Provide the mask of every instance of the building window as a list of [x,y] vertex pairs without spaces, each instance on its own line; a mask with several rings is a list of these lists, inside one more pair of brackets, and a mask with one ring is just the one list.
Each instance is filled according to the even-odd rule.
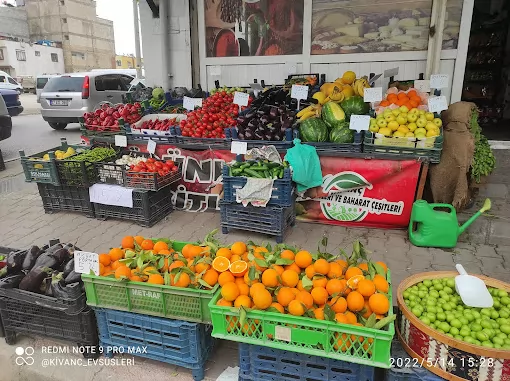
[[65,34],[67,35],[64,35],[64,39],[67,40],[69,40],[69,35]]
[[67,22],[67,18],[62,18],[62,23],[66,24]]
[[81,59],[85,59],[85,55],[84,53],[76,52],[71,52],[73,58],[74,57],[81,58]]
[[51,53],[51,61],[54,62],[58,62],[58,57],[57,53]]
[[40,57],[40,51],[35,51],[35,55],[36,57]]
[[121,60],[116,60],[116,64],[119,68],[120,66],[121,68],[122,64]]
[[0,60],[4,60],[3,50],[1,48],[0,51]]
[[26,61],[26,55],[24,50],[16,50],[16,56],[18,61]]

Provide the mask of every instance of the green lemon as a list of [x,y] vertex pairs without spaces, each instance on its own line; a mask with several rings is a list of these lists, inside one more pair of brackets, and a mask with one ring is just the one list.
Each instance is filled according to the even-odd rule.
[[431,323],[435,323],[437,319],[436,314],[431,312],[427,312],[426,316],[428,317]]
[[458,340],[462,341],[465,339],[460,335],[454,335],[454,338]]
[[418,305],[418,304],[416,300],[411,300],[413,301],[410,301],[408,305],[410,305],[408,306],[412,308],[411,309]]
[[505,345],[510,345],[510,338],[503,339],[505,340]]
[[449,295],[453,294],[453,289],[451,287],[447,286],[443,288],[443,291],[447,293]]
[[481,309],[480,313],[485,316],[491,317],[491,310],[488,308],[484,308],[482,309]]
[[445,311],[451,311],[452,309],[452,307],[450,303],[444,303],[442,306],[442,307],[444,310]]
[[502,346],[498,344],[494,344],[494,348],[497,349],[501,349],[502,347]]
[[459,335],[460,332],[458,328],[451,326],[453,327],[451,327],[449,332],[453,335],[455,335],[453,336]]
[[510,325],[504,324],[506,325],[502,325],[499,327],[500,331],[508,335],[510,334]]
[[430,326],[432,329],[436,329],[437,328],[435,323],[431,322]]
[[439,328],[437,328],[436,331],[441,332],[439,333],[445,334],[446,332]]
[[421,316],[420,319],[424,324],[429,325],[431,324],[431,321],[429,317],[425,315],[423,316]]
[[421,308],[417,307],[416,307],[411,310],[414,315],[418,317],[420,317],[423,311]]
[[437,290],[433,289],[429,291],[429,296],[435,298],[435,299],[439,298],[439,294]]
[[437,313],[438,312],[444,312],[444,311],[441,306],[436,306]]
[[450,333],[446,333],[446,335],[452,338],[454,338],[454,336]]
[[477,319],[480,318],[481,315],[479,311],[475,310],[472,310],[472,314],[476,320]]
[[443,312],[438,312],[436,315],[437,320],[441,321],[445,321],[446,319],[446,314]]
[[471,336],[471,331],[468,329],[466,329],[462,328],[459,333],[459,335],[464,336],[462,337]]
[[429,306],[435,306],[437,303],[437,299],[433,298],[431,298],[429,297],[426,302],[426,305]]
[[[506,297],[508,297],[508,292],[503,290],[498,290],[498,294],[497,296],[501,298]],[[506,304],[508,304],[507,302]]]
[[441,283],[441,279],[432,279],[431,281],[433,285],[440,283]]
[[481,345],[481,341],[477,340],[478,339],[475,339],[474,344],[477,345]]
[[459,329],[462,327],[462,322],[458,319],[454,319],[450,321],[450,324],[451,326],[456,328]]
[[499,318],[499,314],[498,311],[494,310],[492,311],[491,312],[491,317],[492,319],[496,319]]
[[495,298],[494,299],[493,306],[495,309],[499,309],[501,306],[501,304],[499,300]]
[[456,317],[453,313],[446,313],[446,320],[449,324],[452,320],[456,319]]
[[492,328],[495,329],[499,330],[499,323],[498,325],[497,321],[491,320]]
[[412,294],[411,294],[408,299],[411,301],[416,301],[418,298],[416,295]]
[[464,306],[460,305],[457,305],[456,308],[459,312],[463,312],[464,310]]
[[403,297],[405,300],[410,298],[408,297],[412,294],[411,293],[409,290],[405,290],[403,293]]
[[510,311],[508,309],[504,308],[503,308],[499,310],[499,314],[501,318],[505,318],[505,319],[510,317]]
[[427,311],[428,312],[435,313],[437,312],[437,308],[434,306],[427,305],[426,309]]
[[476,339],[480,340],[481,342],[486,341],[487,341],[491,338],[489,336],[486,332],[482,331],[479,331],[481,332],[476,332]]
[[437,283],[434,285],[434,289],[438,291],[443,289],[444,288],[443,284],[439,283]]
[[450,326],[447,322],[444,322],[440,323],[438,327],[446,333],[449,332],[450,328]]
[[484,341],[480,344],[482,344],[482,346],[490,348],[494,348],[494,345],[489,341]]
[[423,285],[427,287],[428,288],[430,288],[432,285],[432,281],[427,279],[428,280],[424,280],[423,283]]
[[483,327],[480,324],[476,323],[472,323],[470,327],[470,328],[472,332],[477,332],[482,331]]
[[424,291],[428,293],[428,287],[427,287],[422,284],[421,283],[418,287],[419,292],[420,291]]
[[472,344],[476,341],[475,340],[472,336],[464,336],[463,339],[465,342]]
[[465,313],[464,317],[470,322],[474,321],[475,319],[475,317],[470,313]]
[[455,280],[452,278],[447,278],[446,283],[446,285],[452,289],[452,291],[455,287]]
[[493,343],[496,344],[503,346],[504,344],[504,339],[501,338],[496,336],[497,337],[493,337],[492,340]]
[[482,332],[487,334],[491,340],[495,335],[495,331],[492,329],[488,329],[486,328],[482,330]]
[[428,293],[426,291],[420,290],[418,293],[418,297],[422,299],[426,297]]
[[487,319],[483,319],[480,324],[483,328],[492,328],[492,325],[491,320]]
[[502,332],[499,332],[495,335],[498,337],[503,339],[503,340],[507,338],[508,337],[507,334],[506,334]]
[[459,317],[459,319],[463,325],[465,325],[469,324],[469,320],[463,315]]

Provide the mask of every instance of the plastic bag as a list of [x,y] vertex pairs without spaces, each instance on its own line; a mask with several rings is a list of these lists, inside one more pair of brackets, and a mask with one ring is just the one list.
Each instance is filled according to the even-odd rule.
[[284,159],[288,161],[293,170],[292,178],[297,184],[297,188],[298,192],[302,192],[310,188],[313,188],[322,185],[322,172],[319,157],[314,146],[306,145],[302,145],[300,139],[294,139],[294,147],[289,149]]

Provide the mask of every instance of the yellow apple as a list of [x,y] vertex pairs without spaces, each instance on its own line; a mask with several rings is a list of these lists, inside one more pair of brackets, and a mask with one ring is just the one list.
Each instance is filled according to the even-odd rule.
[[397,121],[399,125],[403,125],[407,124],[407,117],[404,117],[402,114],[400,115],[396,118],[396,122]]
[[392,110],[390,109],[386,109],[382,114],[384,117],[390,114],[392,114]]
[[418,114],[419,110],[417,108],[413,108],[408,112],[411,114]]
[[412,123],[417,121],[418,117],[419,116],[415,113],[409,113],[407,116],[407,118],[408,122]]
[[391,115],[388,115],[384,118],[388,123],[395,120],[395,116],[393,114],[389,114]]
[[409,112],[409,108],[405,106],[402,106],[399,108],[402,113],[407,113]]
[[404,125],[400,125],[398,129],[396,130],[399,131],[405,134],[409,132],[409,131],[408,127]]
[[387,124],[386,120],[382,119],[380,119],[377,121],[377,125],[379,128],[383,128],[387,126]]
[[425,113],[425,117],[427,121],[432,121],[434,118],[434,114],[430,112],[426,112],[428,113]]
[[439,132],[438,131],[434,129],[431,129],[427,131],[426,136],[427,137],[432,137],[439,136]]
[[423,135],[424,137],[427,132],[424,128],[417,128],[414,132],[415,136],[418,137],[418,135]]
[[398,116],[399,115],[401,111],[398,109],[394,109],[393,108],[392,113],[394,116]]
[[376,125],[370,125],[369,128],[370,131],[374,133],[377,133],[379,131],[379,127]]
[[441,119],[439,118],[435,118],[434,117],[433,122],[437,127],[441,127],[442,125],[443,124]]
[[433,130],[437,129],[437,127],[434,123],[429,121],[428,123],[427,121],[425,128],[427,131],[432,129]]
[[425,115],[425,111],[421,110],[418,110],[418,113],[420,117]]
[[390,121],[387,125],[387,126],[390,130],[395,131],[398,129],[399,125],[400,124],[396,121]]
[[425,118],[421,117],[416,121],[417,126],[421,128],[424,128],[426,126],[427,122],[427,120]]
[[370,126],[375,125],[376,125],[377,121],[378,120],[374,118],[370,118]]
[[396,131],[393,133],[393,137],[399,137],[397,138],[405,137],[405,133],[398,131]]
[[410,131],[413,132],[417,129],[417,127],[416,123],[412,123],[414,122],[410,123],[407,126]]
[[408,137],[414,137],[414,133],[412,132],[407,132],[405,136]]
[[384,128],[380,128],[378,132],[379,133],[383,135],[388,137],[392,135],[392,131],[389,128],[385,127]]

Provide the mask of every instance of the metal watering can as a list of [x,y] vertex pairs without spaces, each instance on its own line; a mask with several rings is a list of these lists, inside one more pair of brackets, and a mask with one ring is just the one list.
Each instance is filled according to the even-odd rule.
[[[451,204],[430,204],[423,200],[418,200],[414,202],[409,225],[409,239],[415,246],[428,247],[452,248],[456,246],[458,237],[461,234],[484,212],[490,210],[491,206],[490,199],[486,199],[482,208],[461,226],[459,226],[455,210]],[[436,210],[440,208],[448,209],[448,211]]]

